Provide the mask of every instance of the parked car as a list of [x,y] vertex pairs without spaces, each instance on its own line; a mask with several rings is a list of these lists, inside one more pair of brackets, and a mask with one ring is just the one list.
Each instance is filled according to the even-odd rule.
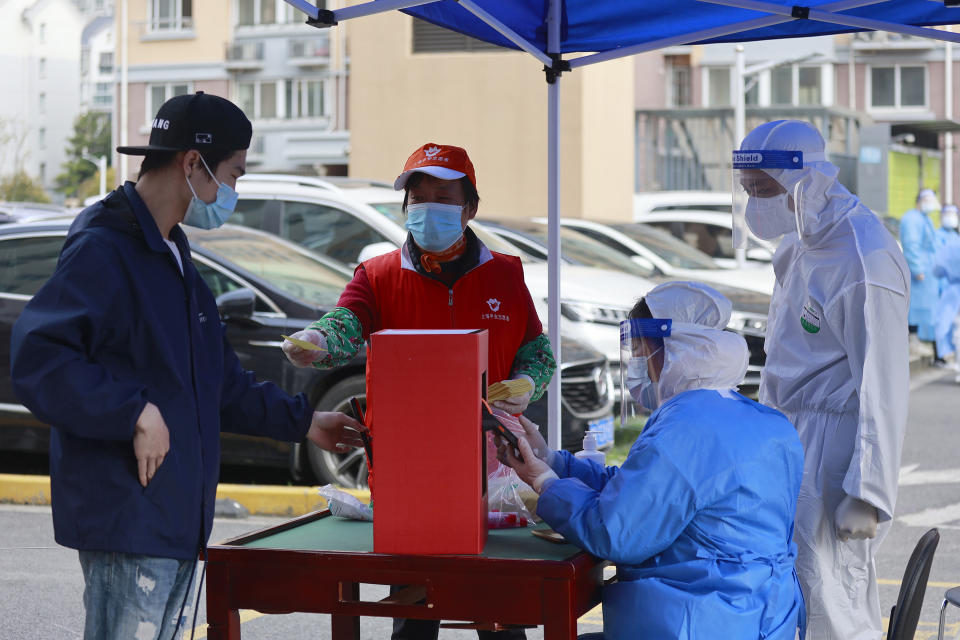
[[[766,294],[713,283],[714,287],[731,300],[733,311],[728,329],[743,335],[750,349],[750,358],[743,384],[746,388],[759,386],[760,373],[765,362],[763,345],[770,299]],[[612,252],[608,246],[570,229],[560,228],[564,262],[585,268],[592,267],[608,268],[614,266],[637,273],[642,267],[619,252]],[[518,243],[525,251],[539,257],[545,258],[547,254],[547,227],[545,223],[534,220],[501,220],[494,222],[484,222],[486,227],[509,241]],[[639,272],[639,275],[648,275],[652,285],[676,278]],[[609,275],[595,277],[599,289],[609,285]],[[568,307],[563,313],[570,313]],[[646,292],[642,290],[636,297]]]
[[635,221],[640,221],[641,217],[651,214],[655,214],[678,210],[706,210],[730,214],[732,209],[732,196],[730,192],[720,191],[686,190],[677,190],[673,191],[660,191],[635,193],[633,199],[633,212]]
[[67,209],[58,205],[33,202],[0,202],[0,224],[15,222],[28,222],[51,219],[68,215]]
[[730,269],[719,266],[711,257],[663,231],[641,223],[600,222],[580,219],[562,219],[561,224],[599,241],[660,274],[667,276],[735,287],[772,295],[775,281],[772,265],[760,268]]
[[[206,231],[187,228],[194,263],[215,296],[228,337],[243,366],[292,393],[304,391],[318,410],[347,411],[350,397],[365,397],[365,352],[343,366],[329,371],[293,367],[280,352],[281,336],[298,330],[334,306],[351,275],[350,269],[273,235],[227,224],[218,230]],[[0,378],[0,449],[47,453],[50,432],[13,396],[9,364],[11,327],[28,301],[53,272],[69,226],[70,219],[54,222],[0,225],[0,357],[6,364]],[[224,433],[222,440],[222,461],[226,464],[246,464],[287,468],[295,479],[307,478],[312,473],[319,482],[361,487],[366,481],[366,467],[361,449],[339,454],[323,451],[306,442],[292,444],[261,438]],[[575,450],[579,449],[585,429],[612,425],[612,381],[604,356],[584,345],[565,340],[561,370],[562,416],[562,446]],[[529,415],[546,430],[546,396],[530,407]]]
[[[323,251],[325,247],[335,246],[333,257],[353,266],[362,259],[400,247],[407,237],[402,209],[403,193],[367,180],[362,188],[339,187],[326,179],[268,174],[248,175],[238,181],[239,202],[232,221],[274,233],[315,250]],[[625,317],[635,297],[652,288],[653,284],[630,275],[611,271],[600,274],[593,268],[571,266],[564,269],[561,308],[561,335],[580,341],[604,354],[614,367],[619,361],[619,334],[616,325]],[[547,322],[548,273],[547,265],[532,259],[521,250],[475,223],[470,226],[491,250],[519,256],[523,262],[524,278],[542,321]],[[321,229],[320,220],[332,229],[326,232],[312,231]],[[619,375],[614,375],[615,384],[619,384]]]
[[[643,215],[636,221],[664,231],[713,258],[718,265],[728,268],[737,268],[737,264],[732,235],[733,222],[731,214],[705,210],[682,210],[681,209]],[[760,239],[748,234],[744,267],[769,267],[778,243]]]

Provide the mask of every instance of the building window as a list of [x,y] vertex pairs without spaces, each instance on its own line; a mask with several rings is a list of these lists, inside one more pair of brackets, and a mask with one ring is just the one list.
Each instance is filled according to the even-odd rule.
[[44,149],[46,144],[46,130],[43,126],[38,129],[38,146],[40,149]]
[[42,161],[39,165],[39,179],[42,185],[46,183],[46,163]]
[[192,29],[192,0],[148,0],[148,21],[149,31],[180,31]]
[[40,57],[38,63],[38,74],[41,79],[46,77],[46,58]]
[[284,97],[286,118],[290,119],[305,118],[317,118],[324,116],[324,98],[325,84],[323,80],[317,79],[293,79],[285,81]]
[[39,43],[44,44],[46,40],[46,23],[40,23],[38,27],[38,35]]
[[[237,11],[239,26],[248,26],[274,24],[278,22],[277,9],[278,4],[286,4],[275,0],[237,0],[238,4]],[[283,14],[284,16],[288,13],[284,10]]]
[[667,99],[668,105],[675,107],[692,106],[692,71],[689,56],[674,55],[666,57],[668,84],[668,94]]
[[241,82],[237,84],[237,103],[247,116],[251,119],[266,119],[278,117],[278,83],[274,81],[257,81],[253,82]]
[[726,67],[717,67],[708,69],[708,79],[709,91],[708,106],[714,107],[731,105],[731,89],[730,91],[731,78],[730,69]]
[[99,69],[100,73],[105,74],[113,73],[113,52],[101,52],[99,58]]
[[145,123],[151,123],[160,107],[167,100],[178,95],[182,95],[193,92],[189,83],[166,83],[166,84],[147,85],[146,115],[145,118]]
[[821,92],[821,69],[818,67],[800,67],[798,70],[798,101],[800,105],[822,105]]
[[486,51],[508,51],[509,49],[461,34],[415,18],[413,22],[413,38],[412,49],[414,53],[461,52]]
[[870,86],[871,108],[877,108],[926,107],[926,68],[921,66],[904,66],[896,65],[892,67],[872,67],[870,75]]
[[95,93],[93,97],[93,102],[94,106],[107,107],[111,106],[113,102],[112,83],[108,82],[97,82],[95,86]]
[[793,105],[793,71],[792,66],[781,66],[774,68],[771,72],[771,104],[776,105]]
[[45,114],[46,110],[46,97],[45,93],[40,92],[38,96],[38,114]]

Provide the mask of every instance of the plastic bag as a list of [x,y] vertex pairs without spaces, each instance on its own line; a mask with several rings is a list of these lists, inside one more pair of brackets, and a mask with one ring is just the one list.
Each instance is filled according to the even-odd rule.
[[[487,442],[488,528],[504,528],[533,526],[536,522],[534,513],[528,505],[535,504],[537,494],[531,487],[522,481],[512,468],[501,463],[497,458],[493,433],[487,432]],[[523,429],[515,417],[495,408],[491,408],[491,414],[503,425],[519,436],[525,435]]]
[[373,521],[373,510],[369,505],[362,503],[359,499],[352,495],[336,488],[329,484],[318,489],[318,493],[327,501],[328,507],[332,515],[353,520]]

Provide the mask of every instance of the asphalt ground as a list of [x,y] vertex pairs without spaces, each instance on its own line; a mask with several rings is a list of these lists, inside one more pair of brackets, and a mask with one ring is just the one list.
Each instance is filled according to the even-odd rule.
[[[903,453],[897,515],[877,558],[881,605],[886,617],[896,601],[904,568],[915,543],[926,530],[936,526],[941,536],[926,591],[916,639],[936,638],[940,604],[945,590],[960,584],[960,469],[957,459],[960,422],[960,390],[951,371],[917,368],[912,374],[909,426]],[[56,639],[82,637],[82,581],[75,551],[59,547],[53,540],[49,508],[44,505],[49,497],[49,480],[43,476],[0,475],[0,501],[21,503],[0,507],[0,638]],[[249,511],[276,515],[216,519],[212,540],[220,540],[281,522],[287,517],[323,506],[315,487],[270,487],[222,484],[220,496],[246,504]],[[244,638],[328,637],[330,616],[306,614],[266,615],[248,611],[242,613]],[[361,621],[362,638],[389,637],[389,620],[370,618]],[[947,638],[960,639],[960,609],[950,608],[947,615]],[[602,617],[596,609],[580,619],[580,633],[600,630]],[[201,598],[194,638],[206,638],[204,594]],[[476,638],[474,632],[442,630],[441,640]],[[542,638],[542,629],[527,631],[531,640]],[[371,592],[364,597],[378,596]]]

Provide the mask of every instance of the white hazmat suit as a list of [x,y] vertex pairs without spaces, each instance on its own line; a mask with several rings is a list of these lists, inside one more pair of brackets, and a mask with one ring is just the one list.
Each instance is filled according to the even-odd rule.
[[[823,160],[824,140],[810,124],[797,121],[777,121],[758,126],[744,139],[740,150],[778,149],[804,152],[803,169],[766,171],[792,196],[784,201],[799,230],[786,234],[773,259],[776,278],[766,336],[767,357],[760,389],[760,401],[783,412],[796,427],[805,450],[805,467],[796,516],[797,571],[807,603],[808,637],[817,640],[879,640],[882,634],[874,556],[888,529],[894,512],[902,444],[906,426],[909,380],[907,319],[911,275],[899,246],[874,214],[837,181],[837,167]],[[838,532],[837,517],[849,522],[868,509],[871,532],[873,512],[869,505],[877,508],[876,536],[871,539],[846,539],[849,530]]]

